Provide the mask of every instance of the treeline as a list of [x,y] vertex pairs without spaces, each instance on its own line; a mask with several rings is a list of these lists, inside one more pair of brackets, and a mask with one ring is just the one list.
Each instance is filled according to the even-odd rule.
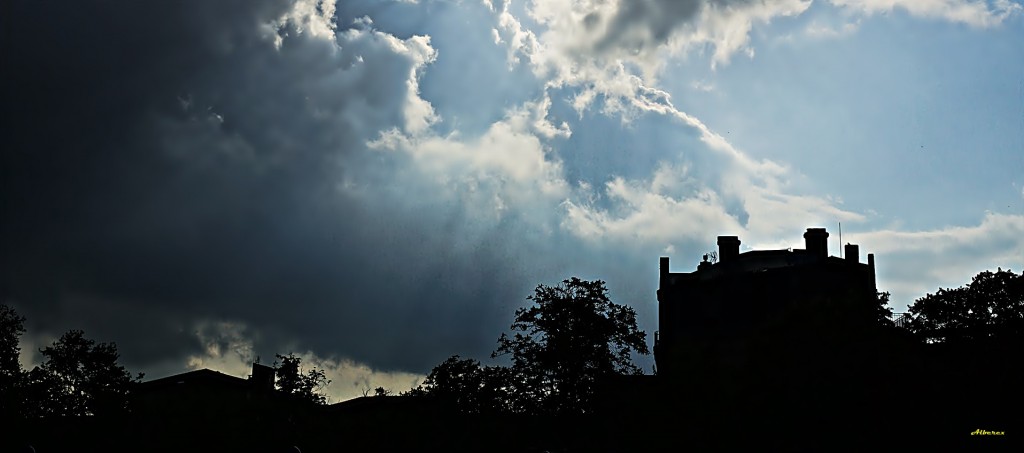
[[998,268],[996,272],[984,271],[973,277],[970,283],[954,289],[940,289],[934,294],[929,293],[908,307],[908,321],[906,327],[922,341],[929,343],[951,343],[980,342],[1020,339],[1024,331],[1024,272],[1018,274]]
[[645,333],[637,328],[635,311],[630,307],[613,303],[608,297],[605,281],[585,281],[574,277],[554,286],[538,285],[529,299],[533,304],[516,311],[510,334],[502,333],[491,358],[508,357],[510,366],[483,366],[475,359],[452,356],[434,368],[421,386],[408,392],[408,396],[432,399],[444,407],[467,413],[486,414],[565,415],[593,413],[595,392],[604,381],[619,375],[640,375],[644,373],[632,362],[632,354],[649,354]]
[[105,415],[122,413],[128,410],[131,385],[144,377],[141,373],[134,377],[117,362],[119,357],[115,343],[98,343],[85,337],[81,330],[69,330],[52,344],[40,350],[44,362],[30,370],[23,370],[20,361],[20,336],[25,332],[24,319],[8,306],[0,304],[0,414],[6,417],[28,417]]
[[[25,331],[24,320],[12,307],[0,304],[0,417],[30,419],[60,417],[101,416],[120,416],[131,412],[133,393],[145,374],[139,373],[134,376],[118,363],[119,354],[115,343],[98,343],[86,337],[82,330],[69,330],[50,345],[39,350],[43,362],[29,370],[23,369],[20,360],[20,338]],[[324,370],[314,367],[302,368],[301,358],[291,354],[286,355],[276,354],[278,361],[274,363],[276,389],[297,399],[323,405],[328,401],[322,390],[330,383]]]

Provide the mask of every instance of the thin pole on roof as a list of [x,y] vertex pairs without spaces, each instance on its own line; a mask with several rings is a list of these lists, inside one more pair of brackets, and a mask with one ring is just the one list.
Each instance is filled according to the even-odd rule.
[[843,258],[843,254],[844,246],[842,240],[841,222],[842,221],[838,222],[839,226],[839,232],[840,248],[841,258]]

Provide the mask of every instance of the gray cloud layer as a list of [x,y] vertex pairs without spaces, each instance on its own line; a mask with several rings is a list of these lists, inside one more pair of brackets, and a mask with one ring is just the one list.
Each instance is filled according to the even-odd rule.
[[[317,31],[295,19],[277,29],[270,27],[291,9],[287,2],[75,2],[67,4],[18,2],[10,8],[13,43],[5,53],[9,72],[4,88],[4,298],[14,303],[36,329],[50,333],[76,326],[117,341],[126,359],[139,366],[196,353],[201,346],[193,333],[203,319],[238,321],[250,327],[264,356],[290,346],[347,357],[384,369],[424,371],[450,353],[485,355],[529,289],[522,286],[530,244],[510,239],[520,232],[513,216],[467,241],[460,231],[475,214],[430,193],[411,201],[407,181],[390,181],[396,157],[366,151],[365,142],[389,127],[408,128],[418,106],[409,79],[432,56],[424,40],[402,40],[364,28],[338,31],[337,47],[312,35]],[[543,266],[525,272],[535,278]]]

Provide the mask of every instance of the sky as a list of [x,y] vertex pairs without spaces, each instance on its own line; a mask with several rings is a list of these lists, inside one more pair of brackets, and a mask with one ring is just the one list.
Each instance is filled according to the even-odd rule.
[[[453,353],[490,363],[489,354],[533,289],[575,276],[606,281],[612,301],[633,307],[650,344],[657,328],[658,257],[669,256],[672,272],[690,272],[721,235],[739,235],[742,250],[802,247],[805,228],[828,227],[831,255],[849,241],[876,258],[878,290],[889,291],[895,312],[938,288],[960,287],[983,269],[1024,271],[1024,6],[1014,0],[649,0],[441,1],[224,0],[44,2],[21,0],[4,4],[2,47],[2,298],[27,319],[21,354],[25,367],[39,362],[38,350],[70,328],[84,329],[88,338],[116,343],[124,366],[156,378],[203,367],[245,377],[254,358],[272,364],[275,353],[294,353],[328,372],[332,403],[380,386],[403,392]],[[653,358],[635,358],[650,373]]]

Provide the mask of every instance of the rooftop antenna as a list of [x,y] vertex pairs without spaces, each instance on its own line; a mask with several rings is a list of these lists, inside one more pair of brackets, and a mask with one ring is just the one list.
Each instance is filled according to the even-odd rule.
[[843,247],[842,237],[841,222],[842,221],[838,222],[839,226],[839,232],[840,248],[841,258],[844,258],[843,253],[844,245]]

